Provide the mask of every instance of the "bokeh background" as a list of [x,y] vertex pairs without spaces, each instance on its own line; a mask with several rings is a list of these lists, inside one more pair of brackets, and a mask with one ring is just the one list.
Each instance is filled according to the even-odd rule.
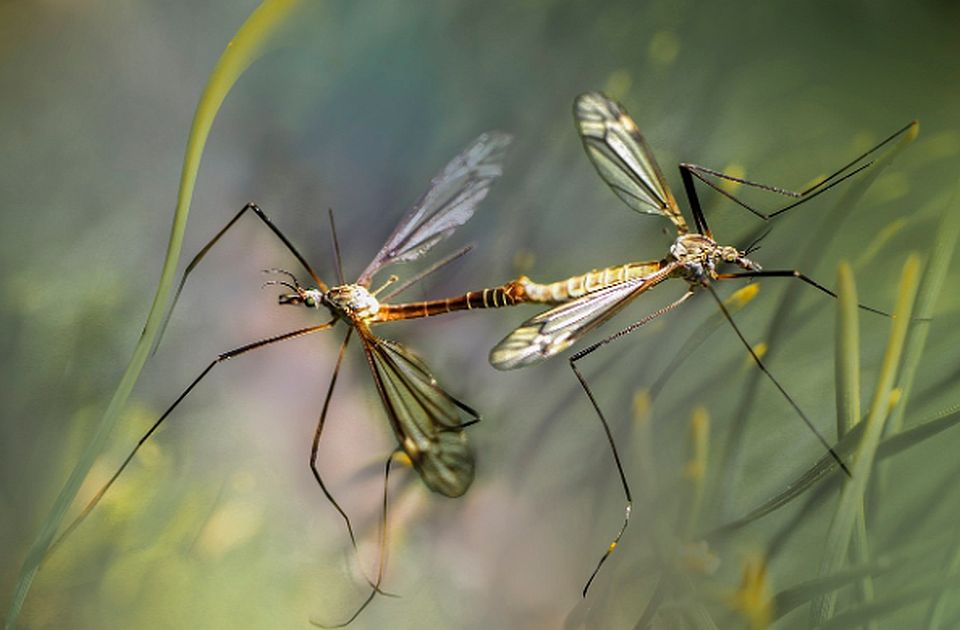
[[[891,310],[900,268],[911,250],[926,254],[955,186],[960,144],[960,12],[951,2],[553,2],[324,2],[242,78],[223,106],[204,158],[184,250],[189,257],[248,200],[257,200],[329,281],[334,276],[326,208],[335,209],[347,277],[355,277],[438,169],[478,133],[495,127],[516,135],[503,177],[474,218],[447,245],[478,244],[472,254],[408,293],[409,298],[446,295],[505,281],[522,272],[545,281],[627,260],[660,258],[671,239],[664,221],[630,212],[603,185],[581,151],[569,111],[577,93],[600,88],[626,103],[677,191],[677,162],[694,162],[799,189],[917,117],[922,134],[851,208],[832,192],[780,218],[755,258],[769,268],[793,268],[826,215],[843,212],[843,221],[803,270],[832,286],[840,259],[853,263],[862,302]],[[837,487],[803,509],[799,501],[706,548],[694,544],[708,531],[780,491],[823,453],[771,384],[760,379],[729,327],[719,326],[643,406],[643,398],[690,336],[712,321],[716,306],[704,296],[580,363],[612,423],[637,500],[631,527],[585,601],[579,590],[621,520],[623,498],[599,424],[563,359],[515,373],[498,373],[485,362],[490,346],[536,310],[470,313],[382,327],[379,333],[417,348],[452,393],[481,411],[484,421],[469,431],[479,459],[475,486],[457,501],[431,495],[409,470],[393,478],[387,589],[401,598],[379,598],[352,626],[358,628],[633,628],[653,596],[660,604],[658,627],[743,627],[764,620],[749,603],[817,577]],[[24,555],[115,387],[142,327],[160,270],[189,123],[206,75],[255,2],[48,1],[0,3],[0,205],[0,371],[0,591],[6,606]],[[99,509],[42,567],[18,625],[25,628],[303,627],[342,620],[365,596],[365,586],[341,522],[309,477],[309,445],[342,331],[278,345],[216,369],[148,445]],[[296,263],[252,217],[239,224],[190,279],[157,355],[150,360],[117,432],[81,494],[89,497],[151,421],[216,353],[311,322],[309,314],[278,307],[259,270]],[[960,501],[954,489],[959,434],[947,432],[891,460],[887,483],[871,505],[871,554],[889,560],[874,584],[878,601],[946,573]],[[357,346],[346,361],[320,454],[327,481],[360,528],[362,570],[374,573],[382,464],[393,440]],[[771,367],[825,434],[835,436],[832,300],[804,289],[768,355]],[[956,264],[935,310],[929,343],[905,417],[908,426],[958,403]],[[743,245],[759,223],[743,210],[704,190],[711,227],[722,240]],[[786,281],[769,280],[736,317],[752,343],[762,343]],[[861,318],[862,389],[870,399],[890,322],[868,313]],[[691,514],[687,468],[694,417],[709,424],[708,463],[701,507]],[[919,596],[879,618],[879,627],[922,627],[931,600]],[[678,296],[684,288],[668,284],[638,301],[606,329],[627,324]],[[746,423],[741,456],[720,466],[724,440],[739,418]],[[804,606],[777,619],[778,627],[807,628],[810,613]],[[743,569],[767,558],[767,576],[744,589]],[[944,628],[958,622],[960,603],[948,594]],[[857,591],[841,590],[840,609],[857,607]],[[752,203],[774,209],[781,199],[750,193]]]

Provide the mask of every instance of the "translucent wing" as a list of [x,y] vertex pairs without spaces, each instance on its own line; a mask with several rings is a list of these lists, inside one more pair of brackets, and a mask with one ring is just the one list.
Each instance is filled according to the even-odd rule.
[[425,484],[432,490],[449,497],[457,497],[465,493],[474,478],[474,459],[464,431],[460,411],[465,411],[474,421],[479,418],[474,411],[452,397],[440,388],[422,359],[401,344],[375,337],[368,329],[358,328],[379,394],[401,447],[409,457]]
[[539,314],[529,320],[516,329],[494,347],[488,359],[496,369],[505,370],[528,366],[563,351],[585,334],[611,318],[623,308],[635,297],[669,277],[679,264],[674,262],[647,276],[630,280],[603,288]]
[[367,286],[375,273],[389,264],[417,259],[438,242],[448,236],[471,217],[476,207],[486,196],[492,183],[502,173],[501,162],[506,148],[511,140],[511,135],[494,131],[482,134],[459,155],[449,162],[443,170],[431,180],[431,186],[404,217],[380,251],[358,279],[358,284]]
[[638,212],[661,215],[671,220],[681,235],[688,232],[687,224],[649,148],[634,121],[621,105],[600,93],[594,92],[580,95],[575,102],[575,118],[586,152],[600,175],[622,201]]

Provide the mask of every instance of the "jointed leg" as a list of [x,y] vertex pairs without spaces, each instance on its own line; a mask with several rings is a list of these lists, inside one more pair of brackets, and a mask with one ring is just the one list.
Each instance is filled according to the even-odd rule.
[[162,323],[154,348],[154,352],[159,343],[174,308],[183,289],[188,276],[218,241],[246,212],[251,211],[273,232],[308,272],[320,290],[326,290],[326,286],[309,264],[282,232],[276,227],[256,203],[248,203],[197,253],[187,266],[175,292],[174,297]]
[[833,447],[820,432],[791,396],[769,370],[736,324],[723,302],[709,283],[705,286],[714,298],[725,317],[738,337],[747,349],[756,364],[782,394],[808,427],[847,475],[849,478],[851,474],[847,466]]
[[[859,156],[819,182],[801,191],[796,191],[764,184],[733,176],[705,167],[694,164],[684,163],[680,165],[680,172],[696,223],[704,234],[709,234],[692,178],[695,177],[722,195],[764,220],[772,218],[808,201],[872,165],[875,159],[860,164],[862,162],[898,137],[915,128],[917,123],[914,121],[899,130],[874,147]],[[713,177],[792,198],[796,200],[772,212],[766,213],[760,211],[723,189],[709,178]]]
[[602,346],[631,332],[652,320],[674,309],[693,295],[693,289],[689,289],[680,299],[650,314],[618,332],[572,355],[569,360],[569,364],[595,411],[601,423],[613,457],[619,475],[625,498],[625,518],[618,532],[598,562],[583,588],[582,594],[585,598],[587,593],[602,566],[618,545],[628,525],[632,507],[632,496],[613,435],[608,422],[603,414],[587,381],[577,367],[576,363]]
[[380,530],[378,538],[378,567],[376,580],[370,583],[371,591],[357,609],[345,620],[336,624],[328,625],[311,620],[312,624],[325,628],[342,628],[352,623],[371,602],[377,594],[391,595],[379,589],[385,573],[388,529],[388,503],[389,477],[392,463],[396,455],[402,451],[398,448],[393,451],[386,461],[384,476]]
[[[836,299],[837,295],[835,292],[825,287],[801,272],[796,270],[761,270],[757,271],[749,271],[721,274],[716,275],[718,279],[746,278],[759,277],[792,277],[800,280],[828,295]],[[888,317],[890,317],[889,313],[866,305],[858,304],[858,308],[870,312]]]
[[51,550],[61,543],[90,513],[129,464],[140,448],[155,432],[173,411],[189,394],[199,382],[209,374],[216,365],[246,353],[277,342],[302,336],[332,327],[334,321],[296,330],[287,333],[253,342],[219,355],[192,381],[144,434],[111,477],[99,490],[83,509],[51,546]]

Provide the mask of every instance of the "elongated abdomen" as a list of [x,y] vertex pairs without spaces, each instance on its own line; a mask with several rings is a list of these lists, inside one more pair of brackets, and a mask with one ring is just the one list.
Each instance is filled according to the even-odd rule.
[[398,304],[381,304],[374,323],[427,317],[456,311],[508,307],[528,301],[522,278],[497,287],[468,292],[459,296],[441,299]]
[[592,271],[548,284],[539,284],[522,277],[521,282],[525,281],[524,288],[528,302],[552,304],[560,304],[581,297],[586,294],[603,288],[629,280],[650,275],[660,269],[661,261],[648,261],[646,262],[633,262]]

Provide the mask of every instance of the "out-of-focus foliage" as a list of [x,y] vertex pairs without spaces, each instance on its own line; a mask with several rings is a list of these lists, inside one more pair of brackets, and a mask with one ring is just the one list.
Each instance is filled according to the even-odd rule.
[[[576,93],[601,88],[623,102],[640,125],[677,193],[676,162],[690,161],[778,185],[800,189],[917,117],[921,135],[848,207],[836,190],[781,217],[754,257],[767,268],[793,268],[815,246],[808,274],[830,285],[840,259],[852,262],[859,301],[891,312],[908,253],[928,259],[954,188],[960,151],[957,10],[949,3],[851,2],[435,2],[332,3],[289,35],[291,45],[258,62],[234,89],[209,140],[184,249],[191,256],[246,200],[256,199],[328,279],[334,276],[325,209],[335,208],[347,277],[360,272],[431,175],[471,137],[495,127],[517,136],[504,176],[454,244],[477,241],[472,254],[406,295],[430,297],[502,282],[522,271],[544,281],[612,263],[661,257],[669,240],[663,221],[630,212],[605,188],[580,150],[569,109]],[[472,432],[479,472],[471,492],[456,501],[430,495],[408,470],[394,477],[387,589],[403,597],[377,599],[354,627],[635,627],[808,627],[809,602],[836,590],[835,621],[888,627],[951,627],[958,622],[955,453],[960,439],[948,416],[920,424],[959,403],[956,266],[940,260],[944,291],[918,299],[932,321],[905,396],[890,411],[904,433],[882,436],[862,515],[866,542],[834,574],[821,574],[826,536],[842,495],[837,471],[761,519],[708,536],[784,490],[824,453],[769,382],[761,378],[709,298],[700,299],[595,354],[581,364],[614,428],[637,499],[630,528],[583,602],[578,591],[619,523],[622,498],[600,427],[563,359],[506,376],[486,366],[487,349],[532,312],[470,313],[386,326],[378,332],[416,347],[449,389],[484,415]],[[2,248],[0,447],[0,593],[7,600],[28,545],[86,442],[140,333],[162,261],[187,130],[200,91],[220,51],[256,3],[139,2],[0,4]],[[21,627],[295,627],[340,620],[364,595],[365,585],[340,522],[307,470],[309,443],[339,339],[333,334],[283,344],[219,368],[159,433],[97,510],[41,569],[21,617]],[[296,266],[256,220],[241,224],[194,274],[111,442],[80,495],[89,497],[151,421],[216,353],[309,322],[305,314],[275,307],[275,292],[259,290],[261,268]],[[360,526],[362,571],[373,574],[382,464],[391,440],[359,352],[349,355],[320,455],[327,481]],[[763,357],[825,434],[836,431],[833,350],[836,303],[802,286]],[[750,342],[762,348],[788,280],[768,280],[735,314]],[[860,396],[869,401],[879,374],[891,321],[860,313]],[[718,239],[744,245],[759,227],[752,215],[704,190],[705,210]],[[669,282],[630,306],[608,329],[628,323],[680,295]],[[743,448],[734,460],[723,457],[733,425],[742,426]],[[732,191],[767,209],[781,200],[743,187]],[[830,212],[843,215],[827,240],[816,232]],[[724,298],[740,285],[720,285]]]

